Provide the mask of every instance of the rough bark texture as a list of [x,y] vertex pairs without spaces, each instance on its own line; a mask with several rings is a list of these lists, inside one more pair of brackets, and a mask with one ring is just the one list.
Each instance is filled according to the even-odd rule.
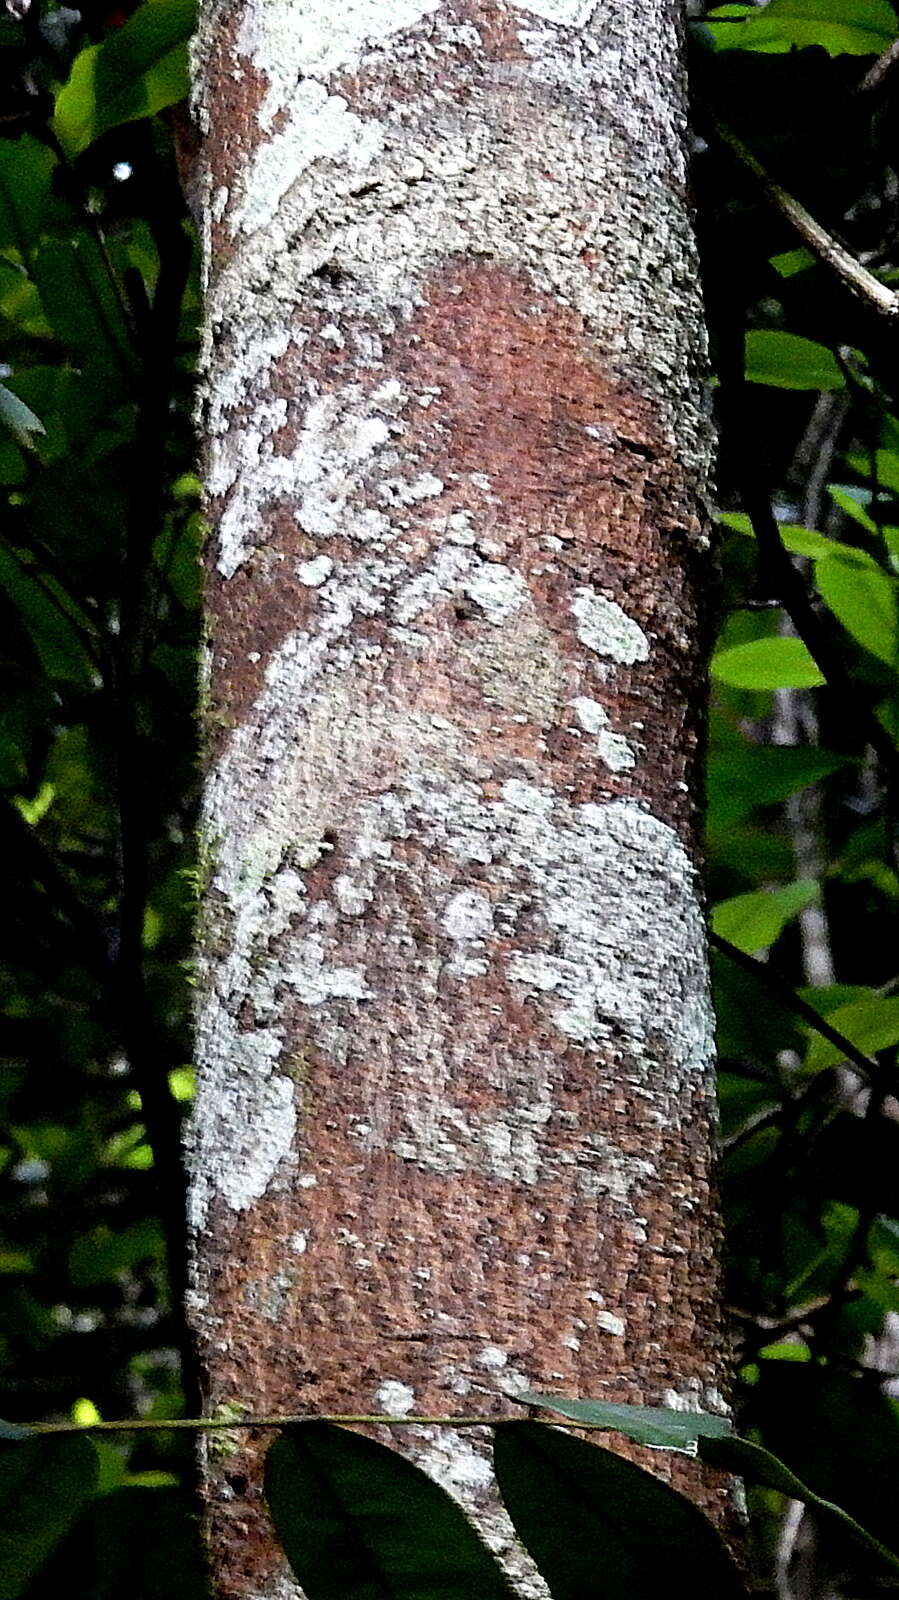
[[[711,1022],[696,860],[697,766],[704,693],[703,589],[709,584],[705,506],[710,440],[700,396],[704,342],[684,174],[681,62],[674,0],[224,0],[206,0],[196,60],[204,152],[208,305],[203,409],[210,507],[207,864],[200,981],[198,1102],[192,1133],[193,1313],[212,1409],[235,1400],[261,1410],[507,1411],[523,1386],[642,1402],[718,1407],[724,1368],[715,1267],[717,1227],[708,1184],[712,1133]],[[214,1547],[224,1596],[288,1594],[259,1509],[254,1442],[207,1464]],[[479,1513],[527,1593],[538,1592],[492,1504],[487,1440],[425,1429],[402,1444]],[[682,1463],[679,1478],[708,1505],[722,1492]]]

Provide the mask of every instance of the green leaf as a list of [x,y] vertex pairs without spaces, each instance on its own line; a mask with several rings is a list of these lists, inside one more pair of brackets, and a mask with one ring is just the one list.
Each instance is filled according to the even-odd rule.
[[778,889],[753,891],[720,902],[713,908],[711,922],[716,933],[747,953],[763,950],[774,944],[786,925],[819,896],[818,884],[813,881],[801,880]]
[[779,1459],[758,1445],[737,1437],[725,1438],[702,1438],[699,1442],[699,1453],[703,1460],[720,1469],[728,1471],[808,1505],[820,1520],[847,1535],[895,1571],[899,1571],[899,1558],[836,1504],[816,1494]]
[[188,610],[196,610],[200,603],[201,581],[201,551],[205,532],[203,520],[199,514],[194,514],[186,519],[180,529],[173,530],[171,540],[159,539],[155,554],[169,586],[177,601]]
[[46,432],[44,425],[31,409],[14,393],[0,383],[0,420],[10,431],[19,443],[27,446],[31,444],[31,435],[35,433],[42,435]]
[[27,481],[28,475],[28,470],[25,458],[21,452],[11,439],[0,439],[0,482],[8,487],[20,485]]
[[711,672],[714,678],[733,687],[751,690],[770,690],[789,687],[806,688],[819,686],[826,681],[804,643],[796,637],[772,636],[718,651],[712,659]]
[[873,478],[873,483],[878,489],[891,491],[894,495],[899,495],[899,452],[895,449],[883,449],[875,451]]
[[899,451],[888,449],[877,449],[872,460],[871,453],[857,450],[846,452],[845,460],[859,476],[868,479],[879,488],[888,490],[895,494],[899,494]]
[[74,212],[53,191],[53,177],[58,163],[47,146],[30,135],[23,135],[18,140],[0,139],[0,251],[15,251],[27,267],[31,251],[50,228],[73,218]]
[[781,277],[788,279],[806,270],[815,264],[816,257],[804,247],[795,249],[777,254],[770,258],[770,264]]
[[495,1428],[494,1458],[501,1494],[517,1531],[557,1600],[579,1600],[598,1595],[604,1600],[653,1600],[672,1591],[672,1571],[677,1573],[677,1592],[696,1600],[745,1600],[741,1581],[714,1528],[691,1502],[638,1466],[599,1446],[568,1436],[542,1423],[508,1422]]
[[883,700],[876,708],[876,715],[881,724],[890,736],[895,744],[899,745],[899,698],[894,697]]
[[796,390],[834,390],[844,387],[845,379],[832,353],[825,346],[792,333],[768,330],[751,330],[745,337],[745,375],[748,382]]
[[185,98],[189,88],[187,44],[195,24],[195,0],[145,0],[122,27],[109,33],[100,43],[83,49],[75,59],[69,78],[58,93],[52,127],[69,157],[77,155],[110,128],[150,115]]
[[326,1423],[312,1422],[284,1432],[269,1449],[265,1469],[266,1495],[278,1536],[292,1568],[309,1600],[435,1600],[510,1600],[510,1590],[500,1570],[453,1500],[437,1485],[401,1455],[365,1437]]
[[[100,396],[92,394],[85,375],[72,367],[38,365],[18,367],[8,384],[40,419],[48,430],[34,450],[43,467],[65,461],[58,479],[45,472],[35,474],[29,489],[29,505],[32,509],[41,501],[49,535],[51,531],[55,541],[61,530],[68,532],[69,521],[76,522],[82,538],[69,541],[79,550],[85,541],[96,537],[93,527],[93,506],[76,508],[58,500],[62,477],[66,477],[66,486],[78,482],[85,440],[94,430]],[[93,486],[101,503],[105,487],[94,477]],[[110,387],[108,380],[103,386],[106,398]]]
[[44,340],[50,337],[52,331],[42,308],[37,289],[23,265],[0,254],[0,325],[3,329],[9,353],[13,353],[12,340]]
[[519,1403],[549,1410],[567,1418],[620,1433],[640,1444],[661,1448],[680,1450],[689,1449],[701,1435],[728,1435],[733,1431],[730,1422],[725,1418],[701,1412],[681,1412],[663,1408],[585,1400],[577,1400],[536,1392],[524,1391],[514,1396]]
[[155,1218],[145,1218],[115,1232],[102,1223],[75,1240],[69,1253],[69,1277],[77,1287],[87,1287],[115,1281],[147,1260],[160,1261],[164,1258],[164,1241],[160,1225]]
[[899,451],[882,449],[875,452],[873,480],[878,487],[889,490],[894,494],[899,495]]
[[808,1363],[812,1358],[810,1349],[805,1343],[782,1340],[757,1349],[756,1355],[759,1360],[770,1360],[791,1362]]
[[816,783],[852,763],[852,758],[812,746],[780,746],[758,745],[744,739],[737,749],[713,750],[709,758],[708,779],[709,810],[714,825],[730,824],[746,816],[757,807],[776,804],[809,785]]
[[833,484],[827,484],[827,493],[847,515],[867,532],[876,535],[878,531],[877,524],[867,510],[872,498],[871,491],[858,486]]
[[12,1600],[24,1593],[51,1551],[74,1524],[94,1492],[97,1475],[97,1457],[92,1442],[83,1436],[67,1436],[56,1439],[32,1437],[21,1443],[0,1446],[0,1600]]
[[106,403],[114,403],[117,387],[130,379],[133,359],[129,333],[116,289],[95,238],[86,228],[80,228],[66,239],[47,242],[36,251],[32,260],[32,273],[45,312],[56,337],[70,348],[80,369],[96,376],[103,389]]
[[[85,687],[94,686],[94,670],[83,643],[81,634],[68,613],[72,607],[72,602],[62,600],[50,582],[42,584],[10,548],[0,545],[0,585],[18,611],[42,666],[50,677],[76,683]],[[84,621],[84,631],[88,632],[88,624]]]
[[865,649],[889,666],[896,667],[899,656],[899,584],[896,579],[881,572],[853,567],[839,560],[818,562],[815,584],[828,607],[855,640]]
[[725,20],[729,7],[716,8],[706,19],[706,25],[718,50],[737,49],[775,53],[811,46],[823,47],[832,55],[846,54],[857,55],[881,54],[896,36],[896,17],[886,0],[771,0],[762,10],[754,9],[742,20]]
[[[759,1395],[759,1416],[765,1431],[765,1447],[817,1496],[838,1506],[898,1557],[899,1547],[893,1467],[899,1448],[899,1407],[885,1395],[874,1371],[869,1380],[817,1362],[790,1370],[773,1366],[768,1371],[768,1396]],[[851,1586],[859,1596],[878,1593],[871,1574],[866,1582]],[[833,1545],[836,1526],[828,1527],[827,1542]],[[858,1223],[858,1213],[848,1207],[850,1222]],[[850,1554],[843,1548],[841,1562]]]
[[[883,996],[875,994],[867,998],[838,1007],[827,1014],[827,1021],[865,1054],[873,1054],[899,1044],[899,996]],[[806,1057],[806,1068],[817,1071],[839,1063],[844,1057],[838,1047],[819,1035],[812,1035]]]
[[[780,523],[779,530],[781,539],[785,547],[791,552],[814,560],[838,558],[847,562],[880,570],[874,558],[866,551],[828,537],[814,530],[795,524]],[[732,530],[749,537],[754,537],[751,521],[745,513],[725,513],[720,516],[720,522]]]
[[210,1600],[199,1524],[187,1494],[164,1484],[155,1489],[148,1481],[150,1474],[141,1474],[139,1486],[132,1474],[124,1484],[96,1497],[67,1543],[57,1553],[46,1579],[60,1579],[56,1592],[46,1583],[47,1593],[59,1593],[66,1600]]

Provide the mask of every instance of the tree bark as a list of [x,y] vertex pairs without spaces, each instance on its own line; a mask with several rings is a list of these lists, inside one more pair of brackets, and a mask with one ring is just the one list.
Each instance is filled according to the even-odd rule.
[[[706,501],[711,441],[702,395],[705,345],[685,177],[682,60],[675,0],[239,0],[205,0],[195,61],[202,132],[208,301],[201,410],[211,522],[206,589],[210,633],[196,1112],[191,1135],[192,1314],[212,1410],[232,1402],[257,1411],[515,1412],[512,1396],[527,1387],[627,1401],[720,1408],[724,1372],[709,1161],[713,1134],[712,1028],[697,859],[709,561]],[[259,1506],[257,1443],[244,1441],[205,1468],[220,1593],[243,1597],[288,1593]],[[471,1508],[528,1593],[539,1588],[512,1549],[491,1495],[488,1441],[424,1428],[401,1444]],[[707,1506],[721,1494],[688,1463],[675,1474]]]

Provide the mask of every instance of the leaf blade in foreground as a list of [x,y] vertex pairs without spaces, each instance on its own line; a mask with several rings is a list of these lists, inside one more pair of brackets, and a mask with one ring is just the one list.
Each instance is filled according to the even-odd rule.
[[452,1498],[401,1454],[347,1429],[316,1421],[286,1431],[270,1446],[265,1467],[266,1495],[277,1533],[292,1568],[309,1600],[435,1600],[511,1600],[511,1592],[501,1571]]
[[746,1600],[738,1572],[713,1527],[695,1505],[648,1472],[599,1445],[571,1437],[543,1423],[511,1422],[496,1426],[494,1451],[496,1470],[502,1496],[517,1531],[549,1586],[555,1600],[584,1600],[585,1596],[601,1596],[603,1600],[655,1600],[671,1591],[672,1570],[677,1568],[678,1592],[697,1600]]

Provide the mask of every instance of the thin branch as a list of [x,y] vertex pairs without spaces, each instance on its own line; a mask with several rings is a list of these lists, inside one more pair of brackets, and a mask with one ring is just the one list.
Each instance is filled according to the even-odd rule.
[[756,1134],[778,1125],[788,1109],[782,1102],[771,1110],[760,1112],[734,1134],[721,1140],[721,1148],[724,1153],[731,1155],[752,1139]]
[[897,38],[877,60],[858,85],[858,92],[865,93],[877,89],[892,72],[899,62],[899,40]]
[[872,305],[879,313],[891,317],[899,316],[899,296],[872,273],[819,223],[798,200],[774,180],[749,149],[729,127],[712,117],[711,125],[716,135],[756,179],[769,201],[792,226],[809,247],[855,293]]
[[820,1035],[834,1045],[868,1082],[879,1081],[884,1071],[877,1059],[862,1051],[798,994],[792,986],[767,964],[750,955],[728,940],[710,929],[709,936],[710,943],[753,976],[759,979],[791,1009]]

